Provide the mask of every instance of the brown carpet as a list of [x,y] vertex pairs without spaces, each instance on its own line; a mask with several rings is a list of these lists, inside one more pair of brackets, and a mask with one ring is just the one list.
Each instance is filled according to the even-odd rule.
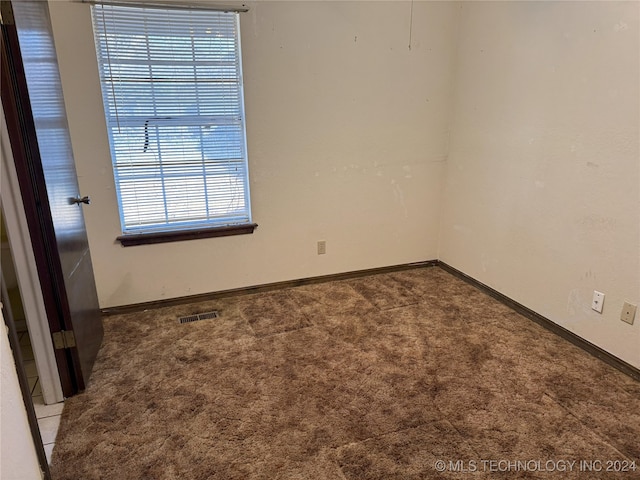
[[[432,267],[287,289],[208,302],[105,318],[105,339],[87,391],[66,401],[53,457],[53,479],[340,479],[344,480],[462,478],[640,478],[640,384],[438,268]],[[179,315],[218,309],[221,318],[180,325],[176,320]],[[619,469],[634,459],[639,469],[634,472],[606,472],[607,467]],[[595,472],[580,471],[580,461],[588,461]],[[445,472],[438,473],[436,460],[446,461]]]

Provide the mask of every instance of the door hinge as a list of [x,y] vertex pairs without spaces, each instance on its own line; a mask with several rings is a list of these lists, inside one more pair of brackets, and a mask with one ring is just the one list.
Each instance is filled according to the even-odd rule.
[[57,350],[62,349],[71,348],[76,346],[75,337],[73,331],[63,331],[56,332],[52,334],[53,338],[54,348]]

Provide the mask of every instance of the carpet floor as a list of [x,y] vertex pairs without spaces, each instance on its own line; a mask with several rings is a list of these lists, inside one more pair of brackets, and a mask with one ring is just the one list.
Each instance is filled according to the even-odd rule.
[[[87,391],[66,401],[51,463],[53,479],[221,479],[314,479],[366,480],[370,479],[511,478],[640,478],[640,384],[439,268],[431,267],[292,288],[104,318],[105,336]],[[176,322],[181,315],[218,310],[219,318],[184,324]]]

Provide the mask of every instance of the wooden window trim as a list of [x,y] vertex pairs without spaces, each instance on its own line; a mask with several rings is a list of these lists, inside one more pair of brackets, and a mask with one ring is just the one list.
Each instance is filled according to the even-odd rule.
[[115,238],[125,247],[152,244],[191,240],[207,238],[228,236],[248,234],[252,234],[258,225],[254,223],[220,227],[213,227],[183,230],[130,234],[125,234]]

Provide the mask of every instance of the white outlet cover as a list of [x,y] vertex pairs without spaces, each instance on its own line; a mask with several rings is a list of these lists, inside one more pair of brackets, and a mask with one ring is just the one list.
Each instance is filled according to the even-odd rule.
[[632,325],[633,324],[637,306],[628,302],[625,302],[622,311],[620,319],[623,321]]
[[594,290],[593,298],[592,303],[592,309],[598,313],[602,313],[605,294],[601,292],[597,291]]

